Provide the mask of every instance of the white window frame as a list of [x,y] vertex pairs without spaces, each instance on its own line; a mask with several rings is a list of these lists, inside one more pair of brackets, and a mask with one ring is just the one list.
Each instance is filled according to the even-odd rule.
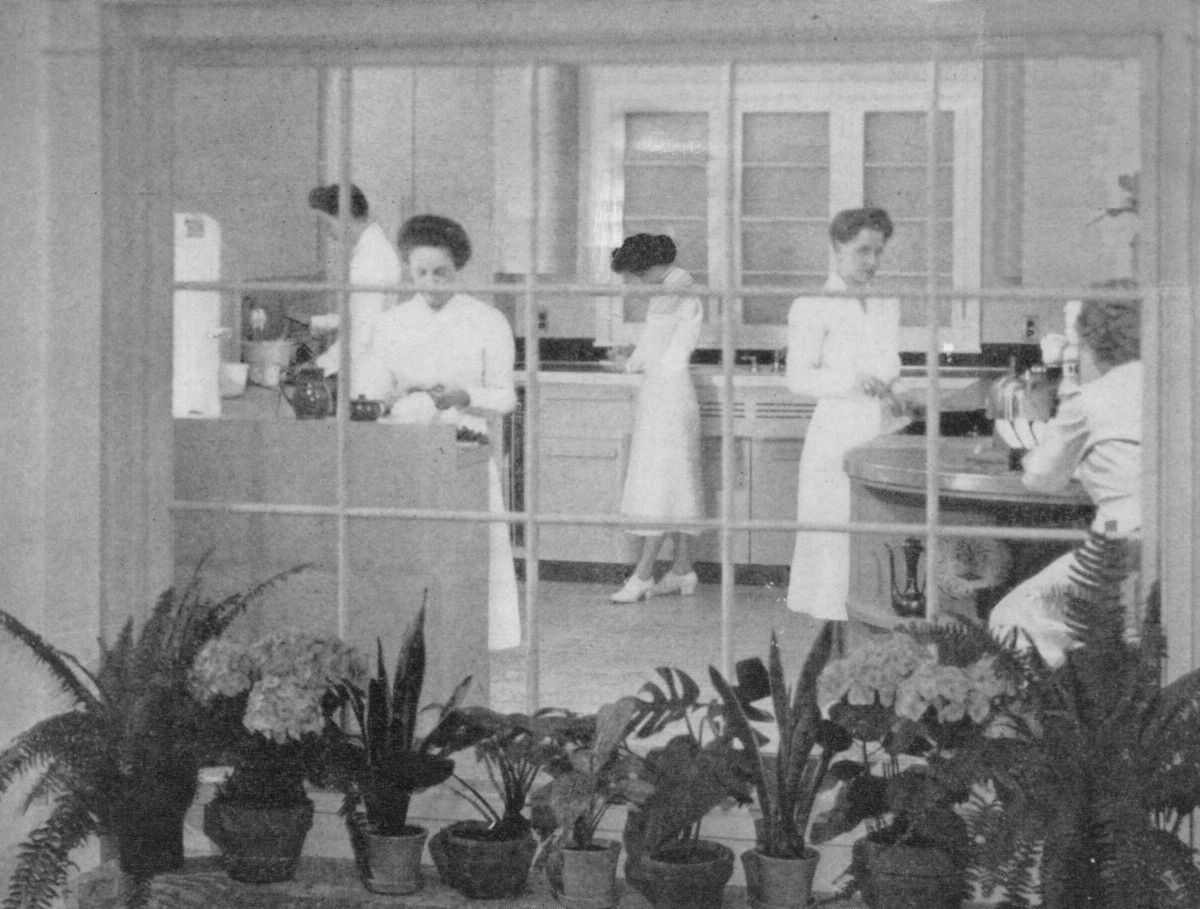
[[[830,121],[830,216],[842,209],[862,204],[865,119],[867,112],[928,112],[930,90],[926,66],[806,66],[745,67],[736,71],[731,111],[723,67],[679,67],[664,71],[643,67],[595,67],[587,73],[584,147],[591,150],[585,163],[584,271],[598,283],[615,283],[608,265],[609,250],[621,243],[623,212],[624,117],[630,113],[707,112],[710,118],[709,195],[709,283],[716,288],[738,276],[728,274],[729,244],[733,243],[733,263],[741,263],[741,186],[727,187],[726,155],[734,155],[733,174],[742,174],[741,141],[730,150],[730,117],[737,117],[738,135],[744,113],[827,113]],[[966,292],[980,288],[982,260],[982,68],[977,62],[958,64],[938,79],[938,109],[954,113],[954,187],[953,290]],[[951,343],[958,352],[980,351],[981,311],[979,299],[963,298],[954,303],[951,326],[939,334],[939,344]],[[597,344],[634,343],[642,323],[625,322],[621,298],[615,297],[596,304]],[[737,313],[738,346],[779,347],[786,342],[786,325],[746,325]],[[901,349],[924,352],[929,341],[925,327],[903,327]],[[712,306],[699,342],[703,347],[719,345],[718,309]],[[739,215],[733,237],[729,237],[730,203]]]

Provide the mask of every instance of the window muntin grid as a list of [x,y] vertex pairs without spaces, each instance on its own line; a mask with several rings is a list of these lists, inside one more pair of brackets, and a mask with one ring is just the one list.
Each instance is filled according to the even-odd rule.
[[[312,516],[336,520],[341,561],[348,564],[346,522],[357,518],[387,518],[429,520],[483,521],[489,517],[486,513],[448,513],[435,509],[379,509],[352,506],[341,495],[333,505],[281,507],[257,506],[253,503],[227,503],[212,509],[217,511]],[[593,514],[551,515],[538,513],[535,502],[526,512],[509,512],[507,519],[525,523],[531,541],[536,539],[535,529],[540,525],[575,523],[617,527],[622,522],[606,516]],[[713,518],[701,525],[717,531],[722,544],[741,531],[770,530],[832,529],[825,525],[812,525],[805,522],[774,522]],[[542,288],[532,279],[521,288],[524,320],[527,328],[533,325],[530,335],[536,335],[536,314],[539,302],[545,295],[563,291],[562,287]],[[1021,533],[982,527],[974,531],[955,527],[954,535],[1003,536],[1007,538],[1056,539],[1073,535],[1046,531]],[[932,541],[940,533],[935,496],[931,496],[930,511],[926,524],[885,527],[889,535],[897,532],[923,534]],[[722,589],[722,661],[728,666],[730,650],[730,630],[733,592],[731,579]],[[722,348],[729,352],[737,348],[737,327],[731,306],[715,307],[722,314],[720,323]],[[342,146],[346,150],[350,112],[353,108],[350,79],[340,81],[343,100]],[[722,440],[722,477],[728,480],[735,469],[726,443],[732,443],[732,427],[726,425]],[[715,288],[715,294],[725,301],[736,299],[742,288],[731,282]],[[538,653],[535,645],[530,650],[531,700],[536,700],[536,669]],[[528,583],[536,595],[536,542],[531,542],[527,558],[533,564]],[[325,284],[324,291],[344,299],[350,290],[336,279]],[[582,283],[566,288],[592,294],[611,292],[611,288]],[[883,527],[837,524],[833,529],[883,532]],[[181,513],[206,509],[181,500],[173,505]],[[535,490],[538,483],[535,467],[527,468],[526,486]],[[930,465],[937,462],[937,441],[933,437],[927,450]],[[928,300],[914,302],[915,307],[942,305],[938,295],[930,295]],[[495,291],[495,287],[483,284],[474,289],[468,285],[462,289],[483,294]],[[246,291],[245,285],[221,285],[221,289],[237,294]],[[345,444],[343,420],[338,418],[339,452]],[[536,428],[530,432],[530,451],[538,450],[538,432]],[[534,372],[528,380],[535,399],[540,380]],[[931,335],[927,353],[937,357],[936,335]],[[791,286],[781,293],[793,296],[804,288]],[[339,570],[339,584],[346,584],[348,571]],[[723,375],[727,386],[733,383],[732,369]],[[339,472],[339,489],[344,489],[345,478]],[[536,598],[535,594],[531,613],[536,619]],[[530,361],[536,363],[536,352],[530,349]],[[1057,300],[1067,294],[1051,295]],[[729,578],[727,563],[723,574]],[[531,261],[536,259],[535,251],[530,254]],[[931,597],[936,602],[936,588]]]

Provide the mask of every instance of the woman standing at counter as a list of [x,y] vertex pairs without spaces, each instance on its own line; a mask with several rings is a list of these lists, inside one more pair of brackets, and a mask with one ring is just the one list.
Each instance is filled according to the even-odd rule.
[[[386,419],[398,422],[441,422],[488,435],[489,421],[513,410],[516,400],[513,372],[515,347],[511,327],[501,313],[486,302],[452,290],[458,272],[468,261],[472,250],[467,235],[458,222],[436,215],[417,215],[401,227],[398,245],[413,284],[421,290],[417,296],[379,315],[365,360],[364,383],[367,397],[382,401],[390,410]],[[489,591],[489,648],[502,649],[520,644],[519,604],[512,549],[507,523],[490,524]],[[496,457],[489,460],[489,507],[492,512],[505,511]]]
[[[685,596],[694,594],[698,580],[689,554],[692,531],[676,529],[678,522],[702,517],[699,405],[689,370],[690,356],[698,341],[702,320],[701,302],[696,298],[669,293],[650,298],[644,331],[624,368],[644,374],[637,404],[621,510],[623,516],[660,520],[661,528],[629,528],[627,532],[643,538],[642,550],[634,571],[621,589],[610,596],[613,602],[626,603],[677,592]],[[676,247],[670,236],[639,234],[627,238],[611,255],[611,268],[628,282],[681,290],[693,284],[690,274],[675,265]],[[656,584],[653,574],[656,557],[668,538],[673,546],[673,566]]]
[[[899,300],[859,297],[798,297],[791,305],[788,321],[787,383],[793,393],[817,398],[817,406],[805,438],[799,469],[797,520],[847,522],[850,516],[850,485],[842,463],[848,450],[900,425],[904,409],[900,381],[899,330]],[[828,532],[798,532],[795,543],[788,594],[788,607],[822,619],[845,620],[849,578],[849,534]],[[835,269],[824,290],[867,293],[894,227],[888,214],[879,207],[843,210],[834,217],[829,228]]]

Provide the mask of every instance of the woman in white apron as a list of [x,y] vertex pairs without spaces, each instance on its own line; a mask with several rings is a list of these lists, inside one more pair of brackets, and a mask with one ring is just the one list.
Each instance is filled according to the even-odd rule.
[[[901,425],[905,407],[899,377],[899,300],[858,297],[799,297],[791,305],[788,323],[787,381],[792,393],[817,398],[815,413],[806,434],[799,468],[798,521],[847,522],[850,517],[850,486],[842,463],[848,450]],[[788,607],[822,619],[845,620],[849,578],[849,535],[844,533],[799,532],[796,537],[788,593]],[[886,212],[877,208],[842,210],[829,227],[835,268],[824,289],[867,293],[894,227]]]
[[[461,225],[437,215],[422,215],[409,219],[401,229],[398,246],[412,282],[422,291],[409,300],[382,313],[377,320],[362,372],[366,396],[391,406],[386,420],[401,422],[443,422],[487,435],[496,444],[500,439],[499,417],[515,407],[513,332],[504,316],[488,303],[451,290],[457,274],[470,257],[470,243]],[[517,582],[508,525],[498,521],[489,525],[489,649],[502,649],[519,645],[521,638]],[[505,511],[496,457],[489,459],[489,508],[493,513]]]
[[[700,426],[698,401],[689,370],[690,357],[697,343],[702,322],[702,307],[698,298],[671,293],[650,298],[644,331],[625,365],[626,371],[643,373],[636,409],[621,509],[622,516],[656,520],[656,525],[626,529],[643,540],[638,563],[624,586],[610,597],[614,603],[636,602],[650,596],[677,593],[685,596],[694,594],[698,580],[692,565],[690,539],[695,531],[679,527],[680,522],[703,516],[700,456]],[[669,236],[640,234],[629,237],[612,254],[612,269],[630,283],[656,285],[675,291],[691,286],[691,275],[674,264],[677,249]],[[656,583],[653,574],[656,558],[668,541],[672,547],[672,566]]]

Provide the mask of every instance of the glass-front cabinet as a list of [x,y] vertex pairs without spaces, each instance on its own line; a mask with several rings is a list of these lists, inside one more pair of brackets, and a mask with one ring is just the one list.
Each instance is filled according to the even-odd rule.
[[[918,295],[926,289],[968,291],[981,285],[982,65],[962,62],[943,65],[935,75],[929,64],[684,67],[592,67],[586,72],[584,100],[587,112],[586,265],[593,281],[612,282],[607,253],[626,236],[640,231],[669,234],[679,247],[679,264],[714,289],[741,285],[746,292],[732,298],[739,347],[783,347],[790,297],[778,288],[820,291],[830,273],[828,219],[839,210],[865,204],[888,209],[897,228],[878,281],[881,290]],[[980,350],[980,308],[977,300],[967,296],[940,304],[940,340],[959,351]],[[596,331],[601,344],[633,342],[644,316],[645,298],[616,298],[598,303]],[[902,313],[904,349],[924,350],[927,343],[924,306],[906,301]],[[708,306],[704,344],[718,345],[719,303]],[[932,172],[936,218],[926,210]],[[937,109],[930,161],[929,110]],[[775,294],[752,294],[753,286],[775,287]]]

